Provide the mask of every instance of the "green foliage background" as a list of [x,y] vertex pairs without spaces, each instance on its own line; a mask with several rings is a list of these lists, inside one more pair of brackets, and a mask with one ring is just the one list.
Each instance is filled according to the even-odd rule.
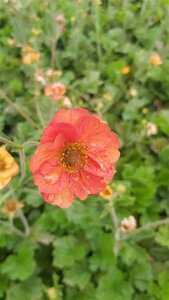
[[[62,76],[57,79],[67,86],[67,93],[74,106],[84,107],[100,115],[118,135],[121,141],[121,157],[117,165],[117,173],[111,186],[116,196],[115,207],[119,220],[134,214],[139,226],[165,218],[169,215],[169,108],[168,104],[169,94],[169,0],[142,0],[138,1],[126,0],[71,0],[28,0],[4,1],[0,0],[0,68],[1,72],[0,83],[0,130],[12,140],[20,144],[30,140],[38,141],[41,135],[43,122],[47,124],[55,112],[62,107],[62,103],[55,103],[45,96],[42,86],[34,80],[35,71],[50,69],[50,50],[52,41],[56,38],[56,30],[55,15],[64,14],[66,21],[66,30],[58,41],[55,56],[56,69],[62,71]],[[45,204],[34,186],[28,166],[29,159],[35,149],[25,148],[26,165],[25,166],[26,176],[17,175],[1,193],[0,203],[2,207],[5,201],[15,198],[24,204],[23,210],[31,229],[29,236],[20,237],[3,224],[7,217],[1,211],[0,236],[0,299],[13,300],[39,300],[43,299],[62,300],[169,300],[169,229],[167,225],[132,236],[122,242],[117,257],[113,254],[114,236],[114,229],[109,211],[109,204],[100,197],[89,197],[86,202],[75,201],[71,208],[65,210]],[[22,64],[21,47],[26,44],[31,45],[42,56],[39,62],[28,66]],[[158,127],[158,134],[149,137],[145,135],[145,122],[153,122]],[[161,56],[163,64],[159,66],[150,65],[150,56],[157,52]],[[126,66],[131,66],[131,72],[126,75],[121,74],[121,69]],[[18,149],[8,148],[19,162]],[[15,39],[21,46],[15,47],[10,45],[9,39]],[[30,124],[19,111],[32,118],[35,124]],[[137,89],[137,95],[131,96],[129,92],[131,88]],[[14,224],[22,230],[22,226],[17,217]],[[123,185],[125,192],[118,189]],[[36,29],[39,34],[35,34]]]

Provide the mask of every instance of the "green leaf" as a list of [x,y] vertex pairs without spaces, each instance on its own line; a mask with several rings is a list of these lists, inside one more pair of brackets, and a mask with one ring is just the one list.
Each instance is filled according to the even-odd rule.
[[96,299],[99,300],[106,300],[110,299],[121,300],[132,300],[133,290],[132,286],[130,282],[125,280],[123,273],[116,267],[112,267],[110,271],[108,271],[106,275],[102,276],[99,281],[99,285],[96,291]]
[[42,300],[43,292],[43,287],[40,279],[35,277],[33,277],[28,280],[21,283],[13,284],[7,291],[7,295],[6,300]]
[[113,252],[113,235],[108,233],[102,233],[97,239],[95,242],[95,248],[94,246],[95,251],[94,253],[89,260],[90,264],[90,268],[92,271],[96,271],[97,269],[106,270],[112,265],[114,264],[115,258]]
[[72,235],[70,235],[66,236],[57,238],[56,239],[54,242],[54,248],[53,253],[54,261],[54,265],[61,268],[69,266],[72,266],[75,261],[77,261],[81,260],[85,257],[87,250],[86,244],[85,244],[80,241],[78,241],[78,239]]
[[159,229],[159,230],[156,235],[156,241],[162,246],[168,247],[169,249],[169,226],[164,225],[166,226],[161,226]]
[[136,288],[141,291],[145,291],[147,288],[149,283],[152,279],[152,270],[150,265],[146,262],[144,263],[133,263],[135,264],[131,267],[130,268],[129,272],[130,276],[130,279],[133,283]]
[[2,271],[3,273],[9,275],[7,276],[13,280],[19,279],[20,280],[24,280],[31,276],[35,269],[36,265],[34,258],[34,249],[25,244],[24,244],[22,245],[21,245],[17,253],[9,256],[7,258],[2,265]]
[[84,265],[76,264],[70,269],[65,271],[64,274],[64,282],[68,285],[73,287],[76,286],[81,290],[83,290],[89,282],[90,278],[90,273],[86,268]]

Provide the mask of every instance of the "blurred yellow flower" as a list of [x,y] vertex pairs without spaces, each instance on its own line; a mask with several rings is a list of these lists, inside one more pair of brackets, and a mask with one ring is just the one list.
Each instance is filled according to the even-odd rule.
[[38,36],[41,34],[41,30],[40,29],[32,28],[31,31],[33,35]]
[[112,95],[108,93],[104,93],[103,96],[104,99],[109,101],[112,100]]
[[57,298],[57,293],[55,288],[53,287],[49,287],[51,288],[46,289],[46,292],[49,300],[56,300]]
[[18,165],[8,151],[7,151],[2,147],[0,147],[0,190],[1,190],[9,183],[13,176],[17,175],[18,171],[19,171],[19,167]]
[[23,206],[24,205],[16,200],[11,200],[7,202],[6,202],[4,206],[1,209],[2,212],[6,214],[9,218],[9,219],[13,219],[13,218],[17,211],[21,209]]
[[29,45],[24,45],[22,48],[22,52],[25,54],[29,53],[34,52],[34,49]]
[[149,111],[149,109],[145,107],[145,108],[142,109],[142,113],[145,114],[147,114]]
[[103,199],[107,200],[111,199],[112,195],[113,195],[112,188],[111,190],[110,186],[107,185],[105,189],[101,192],[100,191],[100,195]]
[[157,53],[150,56],[150,62],[152,65],[156,65],[157,66],[163,64],[162,60],[159,54]]
[[127,67],[123,67],[121,70],[121,73],[124,75],[126,75],[130,73],[131,71],[131,67],[129,66],[125,66]]

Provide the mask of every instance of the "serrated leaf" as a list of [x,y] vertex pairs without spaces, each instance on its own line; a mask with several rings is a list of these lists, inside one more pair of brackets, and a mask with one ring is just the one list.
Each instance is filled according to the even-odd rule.
[[76,286],[81,290],[83,290],[89,282],[90,278],[90,273],[84,265],[76,264],[70,269],[65,271],[64,274],[64,282],[68,285],[74,287],[72,286]]
[[36,265],[34,258],[34,252],[32,248],[27,245],[23,244],[19,249],[17,253],[9,256],[7,258],[2,265],[2,273],[7,274],[9,278],[10,278],[13,280],[19,279],[20,280],[24,280],[31,276],[35,269]]
[[72,235],[68,235],[68,236],[61,237],[56,239],[54,243],[53,258],[54,256],[54,265],[61,268],[73,265],[74,262],[77,261],[82,260],[86,254],[87,249],[86,244],[80,242],[77,238]]
[[12,285],[7,291],[7,295],[6,300],[42,300],[43,292],[43,287],[40,279],[35,277],[33,277],[28,280],[21,283],[15,284]]
[[113,267],[107,274],[101,277],[100,276],[99,285],[96,291],[96,299],[99,300],[106,300],[110,299],[121,300],[132,300],[133,290],[132,286],[130,282],[125,280],[123,274],[120,270],[115,267]]

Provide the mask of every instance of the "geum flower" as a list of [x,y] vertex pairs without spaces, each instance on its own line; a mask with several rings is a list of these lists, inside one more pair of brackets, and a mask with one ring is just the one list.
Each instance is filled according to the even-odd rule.
[[55,83],[45,87],[45,95],[50,97],[54,100],[56,100],[61,99],[64,95],[66,91],[66,88],[64,84],[63,86],[63,84],[59,82],[60,83]]
[[44,131],[39,145],[35,153],[32,157],[30,163],[30,168],[33,174],[34,182],[38,187],[44,200],[52,205],[56,205],[63,208],[69,207],[72,203],[75,196],[79,197],[81,200],[85,200],[88,195],[95,195],[102,191],[112,179],[116,171],[114,165],[120,155],[118,149],[120,145],[118,138],[109,128],[106,123],[101,120],[95,115],[88,112],[87,110],[79,108],[75,108],[67,110],[63,109],[59,111],[48,125]]
[[13,176],[17,175],[18,171],[19,171],[19,167],[18,165],[8,151],[7,151],[2,147],[0,147],[0,190],[2,189],[9,183]]

